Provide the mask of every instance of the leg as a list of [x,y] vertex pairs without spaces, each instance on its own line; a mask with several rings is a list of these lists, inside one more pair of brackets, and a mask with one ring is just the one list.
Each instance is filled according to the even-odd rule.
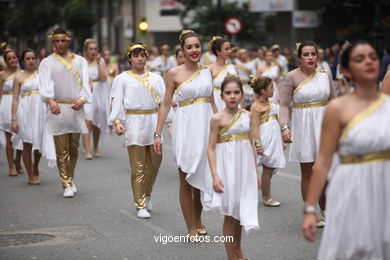
[[202,207],[200,195],[200,190],[195,188],[192,189],[193,197],[193,211],[194,223],[197,229],[199,229],[200,229],[200,233],[198,230],[196,231],[201,234],[203,235],[207,234],[207,231],[205,229],[204,225],[202,224],[201,215],[203,207]]
[[146,148],[143,146],[131,145],[133,146],[128,146],[128,153],[131,169],[131,183],[132,187],[135,206],[137,210],[146,208],[145,199],[146,195],[145,174]]
[[261,179],[261,188],[263,200],[267,201],[272,198],[271,197],[270,191],[272,172],[273,168],[269,168],[263,165],[263,171]]
[[233,237],[233,241],[225,241],[225,247],[227,254],[227,259],[230,260],[236,260],[236,253],[235,248],[236,250],[235,231],[235,220],[234,218],[229,216],[225,216],[224,220],[223,229],[223,234],[225,238],[229,236],[229,237]]
[[16,176],[17,174],[16,170],[14,166],[14,160],[13,156],[14,156],[13,152],[13,148],[11,140],[12,134],[7,132],[5,132],[6,138],[6,155],[8,163],[9,169],[9,175],[12,176]]
[[70,180],[73,186],[73,184],[74,175],[76,164],[77,164],[78,154],[78,150],[80,137],[80,133],[71,133],[70,136],[70,144],[69,148],[70,158],[70,163],[69,167],[70,173]]
[[34,161],[33,168],[34,176],[37,178],[39,178],[39,163],[41,158],[41,154],[38,150],[34,150]]
[[22,154],[22,150],[16,150],[16,154],[15,161],[14,161],[16,169],[18,173],[24,173],[23,166],[22,168],[21,162]]
[[312,171],[313,165],[314,167],[314,162],[310,162],[312,163],[300,163],[301,171],[301,192],[304,203],[306,201],[306,197],[308,189],[310,179]]
[[151,195],[153,188],[162,160],[162,155],[158,155],[158,154],[154,152],[152,144],[148,146],[146,146],[146,167],[145,171],[146,181],[146,194],[147,196]]
[[234,237],[235,255],[240,259],[244,259],[244,255],[242,251],[241,245],[242,231],[242,227],[239,220],[233,219],[234,221]]
[[27,171],[29,182],[30,183],[31,181],[31,183],[35,181],[35,177],[33,169],[31,151],[32,153],[32,144],[30,143],[25,143],[24,141],[23,145],[23,149],[22,153],[23,159],[24,164]]
[[100,152],[98,147],[100,136],[100,128],[96,127],[97,126],[92,125],[93,135],[94,154],[95,157],[99,157],[100,156]]
[[88,130],[88,134],[83,134],[83,143],[85,151],[85,159],[89,160],[93,158],[92,157],[90,150],[90,133],[92,129],[92,121],[88,120],[84,120],[86,121],[86,125]]
[[186,173],[185,173],[180,169],[179,168],[180,188],[179,193],[180,203],[185,222],[187,226],[188,232],[191,236],[193,236],[197,235],[197,232],[196,227],[194,223],[193,204],[193,196],[192,191],[193,187],[186,181]]
[[70,140],[70,134],[64,134],[62,135],[54,136],[54,140],[56,152],[57,161],[57,165],[59,172],[61,181],[63,188],[67,188],[72,186],[72,184],[70,174]]

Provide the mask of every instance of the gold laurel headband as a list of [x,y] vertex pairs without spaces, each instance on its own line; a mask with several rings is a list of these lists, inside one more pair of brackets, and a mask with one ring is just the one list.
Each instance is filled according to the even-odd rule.
[[47,37],[52,40],[53,39],[55,38],[53,37],[65,37],[67,41],[68,40],[71,40],[70,35],[70,33],[69,32],[63,33],[55,33],[53,32]]
[[296,52],[297,52],[301,44],[302,43],[296,43]]
[[253,88],[255,87],[260,77],[258,76],[260,75],[251,75],[249,81],[248,80],[248,85],[252,87]]
[[127,48],[127,54],[129,54],[134,50],[139,48],[144,50],[146,53],[147,49],[147,46],[144,44],[137,44],[129,46]]
[[196,33],[194,31],[190,30],[183,30],[180,35],[179,38],[180,42],[181,42],[184,36],[188,34],[192,34],[196,35]]
[[84,45],[86,45],[90,43],[96,43],[96,41],[95,40],[91,38],[87,38],[86,40],[85,38]]
[[211,47],[215,41],[219,39],[224,39],[222,37],[218,36],[213,36],[211,40],[210,40],[208,44],[209,48],[211,48]]

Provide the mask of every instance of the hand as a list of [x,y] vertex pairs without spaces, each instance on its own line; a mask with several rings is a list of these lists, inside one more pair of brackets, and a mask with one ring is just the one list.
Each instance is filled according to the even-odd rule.
[[176,107],[178,104],[176,100],[174,99],[172,99],[172,104],[171,102],[172,107]]
[[71,107],[72,109],[77,111],[81,109],[83,107],[84,103],[79,99],[74,99],[76,100],[73,100]]
[[261,144],[260,146],[256,146],[255,145],[257,154],[262,155],[264,155],[264,148]]
[[315,215],[316,214],[310,214],[308,213],[304,215],[304,217],[302,225],[302,231],[304,236],[308,241],[312,242],[316,241],[315,240],[317,229],[316,225],[317,223],[317,219]]
[[292,143],[291,136],[291,131],[289,129],[285,129],[287,130],[282,131],[282,138],[284,143]]
[[157,154],[161,155],[162,154],[161,151],[161,138],[155,138],[154,141],[154,145],[153,143],[154,150]]
[[224,185],[220,177],[218,175],[213,178],[213,188],[215,192],[221,193],[225,192],[223,190]]
[[57,115],[61,113],[60,108],[60,106],[52,99],[51,98],[48,102],[50,111],[54,114]]
[[124,126],[120,123],[116,123],[118,124],[115,124],[115,130],[117,135],[120,136],[124,134],[125,130]]
[[13,132],[18,133],[19,128],[18,130],[18,124],[16,120],[12,120],[12,123],[11,128]]

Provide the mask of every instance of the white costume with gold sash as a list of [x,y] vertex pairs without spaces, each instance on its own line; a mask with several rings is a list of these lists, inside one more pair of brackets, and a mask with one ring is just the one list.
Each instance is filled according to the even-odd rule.
[[[218,142],[216,148],[216,164],[217,172],[224,184],[223,193],[218,193],[214,191],[210,194],[204,194],[203,201],[204,210],[215,210],[221,214],[227,216],[231,216],[239,221],[246,231],[253,229],[259,229],[258,216],[258,191],[256,165],[252,147],[248,138],[250,130],[250,113],[244,110],[239,110],[227,126],[220,131],[219,137],[226,138],[230,136],[231,140],[223,142]],[[209,168],[206,173],[211,176]],[[212,186],[212,179],[210,184]]]
[[211,53],[209,52],[211,51],[206,51],[208,52],[204,52],[201,56],[200,62],[202,65],[206,65],[206,66],[211,64],[215,62],[216,62],[217,59],[215,55]]
[[279,105],[271,101],[270,102],[270,106],[267,112],[262,115],[260,119],[260,139],[264,148],[264,155],[259,157],[258,163],[270,168],[284,168],[286,165],[286,161],[283,149],[283,145],[282,138],[280,132],[280,126],[278,120],[279,109]]
[[12,113],[13,87],[13,83],[14,79],[19,71],[16,71],[16,72],[10,75],[6,78],[4,79],[3,86],[3,94],[2,98],[0,102],[0,130],[5,132],[12,133],[11,125]]
[[[322,121],[327,106],[326,105],[330,97],[330,82],[328,74],[322,70],[317,70],[297,86],[294,91],[292,99],[293,101],[293,107],[291,124],[292,138],[292,143],[290,149],[290,161],[297,161],[303,163],[314,162],[319,149]],[[304,107],[296,108],[300,105],[309,107]],[[306,105],[310,103],[319,105]]]
[[164,55],[160,55],[162,56],[159,56],[155,59],[152,61],[151,66],[154,69],[151,71],[159,75],[163,75],[164,73],[170,69],[168,62],[168,57],[165,57]]
[[[165,85],[162,77],[154,73],[148,72],[142,75],[137,75],[140,79],[135,78],[131,71],[125,71],[114,78],[113,86],[111,95],[114,99],[112,105],[112,110],[108,119],[108,124],[113,125],[115,120],[120,120],[124,123],[125,129],[125,146],[137,145],[142,146],[152,145],[154,141],[153,134],[157,124],[158,110],[159,106],[152,94],[139,79],[145,80],[145,74],[148,80],[147,81],[154,90],[158,96],[158,100],[161,102],[165,93]],[[148,110],[152,111],[154,109],[155,113],[141,114],[125,114],[124,111],[129,110],[135,111]]]
[[48,109],[46,120],[49,133],[55,136],[70,133],[87,133],[87,130],[85,122],[84,109],[82,108],[77,111],[72,109],[70,104],[60,101],[68,101],[81,98],[85,99],[86,102],[91,102],[91,92],[89,86],[88,64],[84,58],[78,55],[74,54],[70,63],[68,63],[56,54],[53,54],[43,59],[39,66],[40,94],[43,99],[51,98],[61,102],[57,102],[60,107],[61,113],[57,115],[55,115]]
[[243,84],[243,88],[245,96],[246,104],[247,106],[253,103],[253,97],[254,93],[252,88],[247,84],[249,80],[251,75],[255,75],[256,73],[256,65],[255,61],[251,61],[244,63],[237,59],[236,62],[236,68],[238,75],[240,78]]
[[381,97],[367,108],[356,115],[347,125],[342,132],[338,147],[341,163],[336,167],[327,190],[326,223],[319,252],[318,259],[390,259],[390,140],[389,136],[390,122],[389,118],[390,110],[390,97],[381,93]]
[[280,73],[279,66],[273,64],[265,71],[260,75],[263,76],[271,78],[273,81],[274,92],[273,96],[269,100],[276,102],[278,102],[279,95],[277,85],[276,79],[277,79]]
[[192,186],[204,191],[209,184],[210,176],[206,180],[206,168],[208,167],[207,158],[208,137],[209,135],[210,121],[213,111],[210,102],[196,103],[184,106],[182,102],[197,98],[204,100],[212,96],[212,78],[210,70],[199,65],[198,70],[187,80],[180,85],[176,90],[176,100],[179,104],[174,116],[172,127],[172,142],[173,154],[177,167],[187,174],[186,179]]
[[214,100],[217,107],[218,111],[222,110],[225,106],[225,102],[222,100],[221,95],[221,86],[223,81],[227,75],[234,76],[232,75],[237,76],[237,72],[234,65],[230,64],[231,63],[226,63],[224,67],[222,69],[216,76],[213,80]]

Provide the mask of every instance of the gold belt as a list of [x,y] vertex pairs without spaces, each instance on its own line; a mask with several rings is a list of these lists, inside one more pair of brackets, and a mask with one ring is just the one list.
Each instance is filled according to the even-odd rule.
[[217,142],[218,143],[222,143],[235,141],[248,140],[249,138],[249,134],[247,133],[240,133],[238,134],[234,134],[219,136]]
[[196,98],[193,98],[178,102],[180,107],[182,107],[194,104],[209,103],[211,102],[211,98],[209,97],[200,97]]
[[213,87],[213,91],[221,91],[221,88],[217,87]]
[[276,114],[272,115],[270,115],[266,117],[262,118],[260,118],[260,125],[268,122],[272,120],[276,120],[278,119],[278,115]]
[[385,151],[387,152],[367,153],[369,154],[357,155],[341,155],[340,158],[341,164],[349,164],[368,163],[382,161],[389,161],[390,159],[390,151]]
[[12,95],[13,93],[13,91],[3,91],[3,95]]
[[319,107],[326,106],[328,104],[328,100],[324,101],[307,102],[295,103],[293,105],[294,108],[302,109],[303,108],[308,108]]
[[140,115],[153,114],[158,112],[158,109],[156,108],[152,109],[140,110],[134,110],[126,109],[126,114],[135,115]]
[[72,104],[73,102],[73,100],[69,99],[62,99],[64,100],[58,99],[54,99],[55,102],[61,104]]
[[101,80],[97,79],[96,80],[92,80],[92,83],[99,82]]
[[41,93],[37,90],[35,90],[31,91],[25,92],[21,94],[21,97],[23,97],[35,94],[39,94]]

